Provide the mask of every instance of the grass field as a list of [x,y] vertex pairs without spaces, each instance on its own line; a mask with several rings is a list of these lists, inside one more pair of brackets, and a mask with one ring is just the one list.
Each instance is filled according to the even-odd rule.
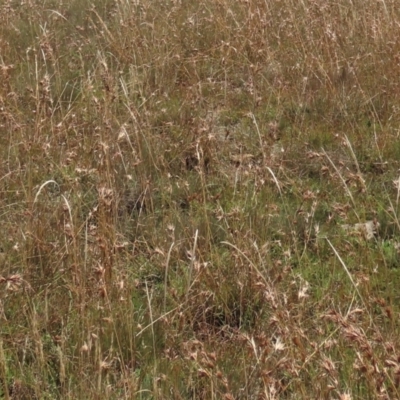
[[162,0],[39,0],[4,0],[0,7],[0,399],[183,399],[266,399],[312,399],[363,400],[400,398],[400,74],[400,9],[396,0],[301,0],[203,0],[197,1]]

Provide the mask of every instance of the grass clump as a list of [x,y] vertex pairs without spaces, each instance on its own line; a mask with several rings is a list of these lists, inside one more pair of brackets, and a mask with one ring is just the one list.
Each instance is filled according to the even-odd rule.
[[399,12],[395,1],[320,4],[314,1],[215,1],[187,2],[98,0],[93,2],[5,2],[0,8],[0,200],[2,237],[0,241],[0,399],[68,398],[103,399],[310,399],[399,399],[399,237],[398,121],[400,109],[398,92]]

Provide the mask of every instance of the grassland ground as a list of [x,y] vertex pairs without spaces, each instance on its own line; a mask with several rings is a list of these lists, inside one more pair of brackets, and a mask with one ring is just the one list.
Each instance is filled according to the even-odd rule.
[[399,208],[400,192],[400,11],[397,0],[320,2],[314,0],[178,1],[120,0],[22,1],[4,0],[0,8],[0,399],[297,399],[400,399],[400,239]]

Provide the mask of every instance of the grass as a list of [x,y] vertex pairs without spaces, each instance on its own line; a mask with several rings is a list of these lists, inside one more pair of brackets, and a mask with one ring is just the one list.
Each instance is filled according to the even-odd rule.
[[[0,399],[343,399],[400,399],[399,283],[399,131],[400,105],[398,79],[400,13],[395,0],[354,2],[278,1],[134,1],[110,0],[58,2],[6,2],[0,7],[0,225]],[[375,229],[369,236],[365,223]]]

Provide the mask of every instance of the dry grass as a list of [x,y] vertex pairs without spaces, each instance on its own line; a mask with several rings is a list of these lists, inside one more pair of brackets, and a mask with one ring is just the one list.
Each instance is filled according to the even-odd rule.
[[[1,211],[0,266],[0,399],[400,399],[399,285],[400,281],[399,167],[400,73],[400,12],[396,1],[223,1],[204,0],[200,2],[103,0],[58,2],[28,1],[4,1],[0,9],[0,207]],[[375,228],[369,236],[359,228],[368,224]]]

